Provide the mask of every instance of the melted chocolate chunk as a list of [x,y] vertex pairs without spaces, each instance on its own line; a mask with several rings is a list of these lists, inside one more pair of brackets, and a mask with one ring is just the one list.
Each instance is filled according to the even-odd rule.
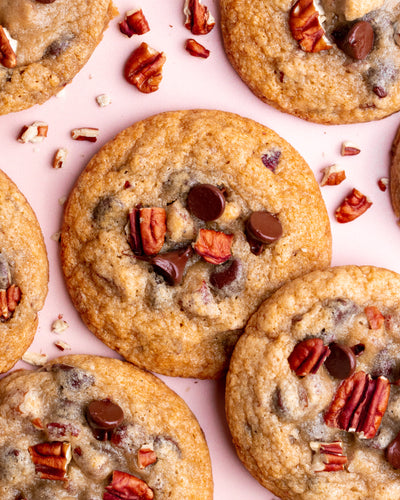
[[332,33],[334,39],[339,48],[348,56],[356,60],[361,60],[365,59],[372,49],[375,37],[373,28],[368,21],[359,21],[355,23],[341,27]]
[[198,184],[193,186],[189,192],[187,199],[187,205],[190,212],[203,221],[212,221],[218,219],[223,214],[225,207],[225,199],[222,191],[215,186],[208,184]]
[[86,412],[86,418],[94,433],[97,440],[105,440],[109,439],[111,435],[111,431],[118,427],[123,422],[124,414],[120,406],[112,402],[108,399],[103,400],[96,400],[91,402],[88,406]]
[[84,390],[94,384],[95,379],[92,375],[78,368],[64,364],[53,364],[48,370],[56,373],[60,384],[61,390],[70,390],[74,391],[79,390]]
[[[70,45],[74,37],[72,34],[56,40],[51,43],[47,48],[44,53],[44,57],[48,57],[55,58],[61,55]],[[51,3],[49,2],[40,2],[43,3]]]
[[361,343],[360,343],[351,347],[351,348],[353,352],[356,357],[360,356],[365,350],[365,345]]
[[190,246],[183,249],[173,251],[157,255],[151,258],[151,264],[153,265],[154,271],[162,276],[168,284],[172,285],[172,286],[180,284],[182,280],[186,264],[192,253],[192,249]]
[[229,263],[229,265],[220,271],[213,272],[210,276],[210,282],[215,288],[221,289],[232,284],[237,278],[241,270],[242,265],[241,265],[240,261],[235,259]]
[[275,170],[279,163],[281,155],[281,151],[277,150],[272,150],[274,151],[270,151],[262,156],[262,161],[265,166],[266,167],[273,172],[275,172]]
[[5,290],[10,286],[11,282],[11,277],[8,262],[3,254],[0,251],[0,290]]
[[392,467],[396,469],[400,469],[400,434],[398,434],[394,440],[390,443],[386,450],[386,457],[388,461],[392,466]]
[[246,225],[246,232],[250,238],[259,242],[267,244],[270,244],[278,240],[282,235],[282,227],[278,218],[267,211],[258,211],[252,213],[249,218]]
[[351,376],[354,372],[356,367],[356,357],[352,349],[345,345],[336,343],[329,344],[330,354],[325,361],[325,366],[332,377],[342,380],[347,378]]

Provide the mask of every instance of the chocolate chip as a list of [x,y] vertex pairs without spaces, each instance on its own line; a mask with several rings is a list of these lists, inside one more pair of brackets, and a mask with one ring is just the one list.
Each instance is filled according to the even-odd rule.
[[183,249],[172,251],[154,256],[151,261],[155,272],[163,276],[167,283],[173,286],[181,283],[186,264],[192,253],[192,249],[190,246]]
[[190,189],[187,199],[187,205],[190,212],[203,221],[212,221],[218,219],[223,214],[225,207],[225,199],[221,190],[210,184],[198,184]]
[[221,289],[231,284],[237,277],[241,269],[241,263],[237,260],[233,260],[229,265],[229,266],[222,270],[218,272],[213,272],[210,276],[210,282],[215,288]]
[[394,440],[390,443],[386,450],[386,457],[388,461],[392,466],[392,467],[396,469],[400,469],[400,434],[398,434]]
[[375,86],[373,87],[373,91],[379,98],[383,98],[387,96],[388,94],[386,90],[383,87],[379,86]]
[[270,151],[262,156],[262,161],[265,166],[266,167],[273,172],[275,172],[276,167],[278,166],[281,155],[281,151],[277,150],[272,150],[274,151]]
[[354,373],[356,365],[356,358],[354,353],[351,348],[345,345],[336,343],[331,343],[329,346],[331,353],[325,361],[325,366],[332,377],[343,380],[349,377]]
[[124,417],[124,413],[120,406],[112,402],[108,399],[103,400],[93,400],[88,406],[86,412],[86,416],[89,424],[93,430],[96,438],[100,440],[105,440],[109,438],[109,433],[114,429],[120,425]]
[[282,235],[282,227],[277,217],[266,211],[259,211],[251,213],[246,225],[246,232],[253,239],[262,243],[270,244],[279,239]]
[[348,27],[343,27],[336,30],[332,34],[338,46],[345,54],[354,59],[359,60],[365,59],[372,49],[374,42],[374,32],[371,24],[367,21],[360,21]]
[[[59,39],[55,40],[49,45],[45,51],[44,56],[46,57],[50,57],[54,58],[60,56],[69,46],[71,42],[74,37],[74,35],[69,35]],[[45,3],[49,3],[51,2],[47,2]]]

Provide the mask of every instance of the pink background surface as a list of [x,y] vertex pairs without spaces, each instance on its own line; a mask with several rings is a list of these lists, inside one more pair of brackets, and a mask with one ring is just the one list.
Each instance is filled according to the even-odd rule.
[[[331,220],[333,239],[333,265],[350,264],[367,264],[385,267],[399,272],[400,231],[392,211],[388,191],[382,192],[377,185],[378,179],[389,175],[389,153],[392,141],[400,120],[398,113],[379,122],[341,126],[326,126],[309,123],[277,111],[257,99],[234,72],[223,51],[217,1],[205,0],[217,21],[215,29],[209,35],[193,37],[212,51],[207,60],[192,57],[183,49],[186,39],[193,36],[184,27],[183,0],[114,0],[121,14],[111,24],[89,62],[66,89],[64,95],[22,112],[0,117],[1,156],[0,167],[11,177],[28,199],[40,222],[47,247],[50,266],[49,294],[40,316],[39,328],[30,350],[45,353],[52,359],[62,353],[53,344],[58,338],[68,342],[73,349],[66,353],[88,353],[117,357],[88,331],[73,308],[65,287],[60,267],[58,243],[50,237],[61,228],[62,210],[59,199],[68,195],[76,179],[92,155],[118,132],[139,120],[162,111],[197,108],[226,110],[251,118],[273,129],[293,145],[306,160],[320,182],[322,169],[334,163],[342,164],[348,178],[339,186],[321,188]],[[220,500],[266,500],[274,498],[251,477],[236,456],[224,418],[224,382],[160,377],[185,400],[197,417],[205,433],[211,454],[215,487],[214,498]],[[165,53],[167,57],[160,89],[151,95],[142,94],[123,80],[122,69],[129,54],[144,40],[152,47]],[[334,217],[335,209],[354,186],[373,201],[372,207],[358,219],[348,224],[338,224]],[[126,10],[142,6],[152,31],[142,36],[129,39],[119,32],[118,24]],[[21,144],[16,141],[20,128],[37,120],[46,121],[49,126],[48,136],[42,144]],[[99,127],[100,135],[97,143],[72,141],[69,133],[74,127]],[[54,151],[62,146],[69,152],[64,168],[55,171],[51,166]],[[355,157],[340,157],[340,148],[343,141],[352,141],[361,147],[361,154]],[[60,313],[70,326],[61,336],[51,332],[51,325]],[[110,94],[113,103],[103,109],[98,106],[94,98],[103,93]],[[19,362],[15,368],[29,368],[25,363]]]

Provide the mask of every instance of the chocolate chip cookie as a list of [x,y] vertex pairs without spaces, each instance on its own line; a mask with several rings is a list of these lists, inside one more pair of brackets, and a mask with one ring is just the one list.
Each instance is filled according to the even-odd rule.
[[41,500],[83,498],[94,500],[132,499],[151,500],[165,499],[212,500],[213,486],[208,448],[197,420],[183,401],[161,381],[154,376],[122,361],[86,355],[60,357],[36,371],[16,371],[0,381],[0,492],[2,500],[33,499]]
[[21,110],[36,104],[41,104],[64,87],[84,65],[101,39],[110,19],[117,13],[110,0],[0,0],[0,115]]
[[362,122],[382,118],[400,109],[400,40],[399,32],[400,2],[392,0],[249,0],[221,0],[221,21],[225,49],[230,62],[243,80],[259,98],[283,111],[311,121],[332,124]]
[[11,368],[22,355],[32,342],[38,323],[38,312],[43,306],[47,292],[48,274],[48,268],[47,255],[41,231],[36,216],[25,198],[11,180],[0,169],[0,322],[0,373],[4,372]]
[[122,132],[92,159],[80,177],[67,202],[61,238],[63,268],[69,292],[75,305],[89,329],[105,343],[139,366],[167,375],[212,378],[220,376],[226,369],[231,351],[249,316],[267,296],[289,279],[311,270],[329,265],[331,253],[331,236],[326,210],[313,174],[295,150],[272,131],[257,123],[230,113],[198,110],[164,113],[140,122]]
[[343,266],[314,272],[290,282],[265,301],[249,321],[245,332],[235,347],[227,379],[226,406],[228,422],[239,457],[258,481],[282,498],[294,500],[328,498],[332,500],[397,500],[400,496],[400,292],[400,275],[388,270],[374,267]]

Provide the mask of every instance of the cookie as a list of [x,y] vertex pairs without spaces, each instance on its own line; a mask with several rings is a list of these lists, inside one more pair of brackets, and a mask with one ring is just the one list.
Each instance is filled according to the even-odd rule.
[[0,373],[4,372],[11,368],[27,349],[31,343],[35,334],[38,322],[38,312],[43,306],[47,292],[48,274],[48,266],[47,255],[40,227],[33,211],[25,198],[12,181],[0,169],[0,319]]
[[294,149],[271,130],[250,120],[226,112],[198,110],[163,113],[138,123],[122,132],[92,159],[78,180],[66,204],[61,240],[63,269],[68,289],[75,306],[91,331],[109,346],[137,365],[167,375],[207,378],[217,378],[226,370],[230,353],[248,318],[263,300],[287,280],[311,270],[329,265],[331,250],[330,227],[325,207],[312,172]]
[[390,193],[392,205],[395,214],[398,219],[400,218],[400,130],[398,130],[392,145],[391,155],[390,178]]
[[400,390],[399,386],[400,372],[400,275],[388,270],[374,267],[343,266],[322,271],[315,271],[284,286],[266,301],[252,317],[234,351],[227,379],[226,396],[226,414],[238,455],[253,476],[263,485],[282,498],[295,500],[328,498],[332,500],[397,500],[400,496]]
[[225,51],[231,63],[242,79],[259,98],[280,110],[314,122],[332,124],[363,122],[382,118],[400,110],[400,39],[398,35],[398,23],[400,19],[400,2],[392,0],[383,1],[379,0],[269,0],[221,0],[221,22]]
[[93,500],[112,500],[118,498],[149,500],[165,499],[212,500],[213,486],[208,448],[199,424],[185,403],[158,378],[123,361],[87,355],[76,355],[56,359],[37,371],[16,371],[0,381],[0,491],[2,500],[29,498],[44,500],[68,498],[89,498]]
[[109,21],[117,12],[110,0],[15,0],[0,0],[0,115],[25,109],[35,104],[40,104],[58,92],[71,80],[87,61],[100,40]]

